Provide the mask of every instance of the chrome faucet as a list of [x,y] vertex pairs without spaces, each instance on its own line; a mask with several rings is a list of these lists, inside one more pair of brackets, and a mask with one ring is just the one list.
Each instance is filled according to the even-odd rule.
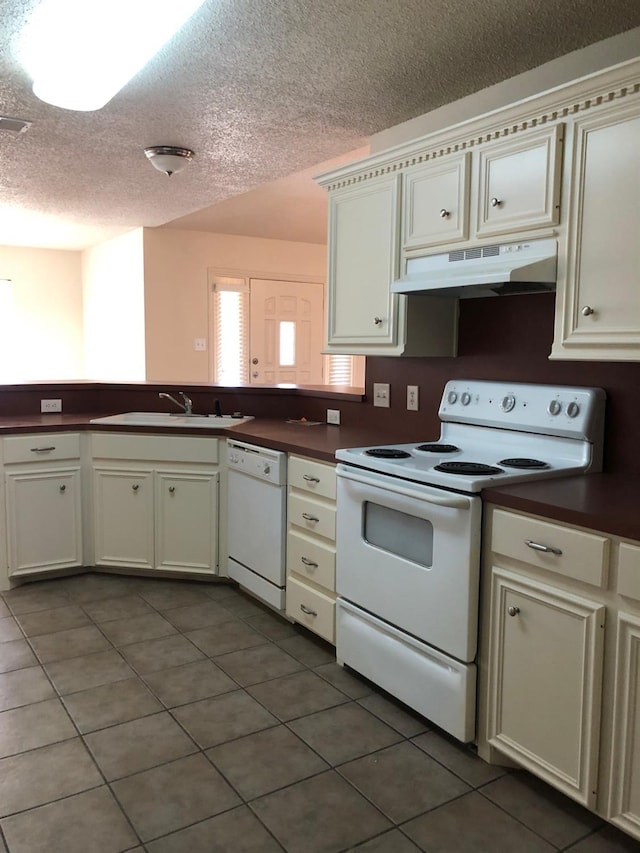
[[184,414],[188,416],[193,414],[192,408],[193,404],[191,399],[187,395],[182,392],[178,392],[183,399],[182,403],[170,394],[161,391],[158,396],[170,400],[183,410]]

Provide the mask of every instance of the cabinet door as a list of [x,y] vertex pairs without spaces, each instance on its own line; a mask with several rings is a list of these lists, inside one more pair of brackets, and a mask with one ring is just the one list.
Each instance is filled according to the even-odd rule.
[[374,353],[377,347],[393,346],[397,340],[397,319],[398,297],[389,293],[390,282],[398,275],[398,235],[399,175],[363,181],[354,188],[349,187],[331,192],[329,200],[329,279],[328,302],[328,346],[349,348],[365,347]]
[[624,613],[619,615],[616,672],[614,694],[614,733],[611,760],[611,788],[608,815],[609,819],[634,836],[640,839],[640,617]]
[[553,225],[559,223],[561,158],[564,125],[557,125],[543,131],[523,132],[503,142],[488,144],[479,151],[479,184],[477,226],[477,236],[489,236]]
[[95,564],[102,565],[150,569],[154,567],[154,534],[153,517],[154,505],[153,474],[151,470],[96,469],[94,471],[94,518]]
[[155,525],[156,567],[166,570],[215,573],[217,569],[218,537],[218,473],[174,473],[156,472],[156,520]]
[[468,239],[469,201],[468,192],[469,163],[470,153],[459,156],[449,156],[435,162],[410,168],[403,175],[403,247],[409,249]]
[[640,103],[597,110],[588,118],[576,120],[574,128],[573,161],[568,219],[566,275],[564,287],[558,286],[555,341],[552,357],[571,359],[618,360],[640,360],[640,241],[637,236],[640,226]]
[[7,529],[9,550],[9,575],[13,576],[51,569],[61,569],[82,565],[81,477],[79,467],[70,469],[23,471],[6,474]]
[[587,599],[566,593],[495,567],[492,576],[489,676],[489,743],[530,771],[590,808],[595,807],[605,608]]

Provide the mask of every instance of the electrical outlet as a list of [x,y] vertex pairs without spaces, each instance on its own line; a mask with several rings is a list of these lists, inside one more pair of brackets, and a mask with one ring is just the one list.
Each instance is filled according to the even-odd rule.
[[387,383],[374,383],[373,388],[373,403],[374,407],[390,407],[390,385]]
[[206,351],[207,347],[207,342],[205,338],[194,338],[194,347],[195,351]]
[[414,411],[419,411],[419,386],[415,385],[407,385],[407,401],[406,406],[407,410]]
[[62,412],[62,399],[41,399],[41,413],[58,413]]
[[327,409],[326,414],[326,420],[328,424],[339,425],[340,423],[340,410],[334,409]]

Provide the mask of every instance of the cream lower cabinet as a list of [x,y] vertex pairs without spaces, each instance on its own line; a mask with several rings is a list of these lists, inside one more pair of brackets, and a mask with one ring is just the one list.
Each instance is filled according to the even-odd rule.
[[336,478],[334,465],[292,455],[288,459],[287,547],[286,615],[335,645],[335,518]]
[[92,435],[93,477],[94,565],[138,569],[161,569],[179,573],[216,574],[218,569],[218,438],[181,436],[146,436],[104,433]]
[[81,475],[81,444],[79,434],[53,433],[15,436],[3,439],[4,481],[8,554],[8,576],[13,579],[43,572],[83,566],[82,480]]

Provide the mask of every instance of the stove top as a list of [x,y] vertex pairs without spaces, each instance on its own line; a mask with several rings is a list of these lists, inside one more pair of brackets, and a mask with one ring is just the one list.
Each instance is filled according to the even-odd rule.
[[383,474],[458,491],[475,493],[491,485],[514,483],[549,477],[556,477],[601,470],[605,395],[601,389],[577,388],[478,381],[455,381],[447,383],[440,406],[441,434],[437,440],[397,444],[389,447],[347,448],[336,451],[338,461]]

